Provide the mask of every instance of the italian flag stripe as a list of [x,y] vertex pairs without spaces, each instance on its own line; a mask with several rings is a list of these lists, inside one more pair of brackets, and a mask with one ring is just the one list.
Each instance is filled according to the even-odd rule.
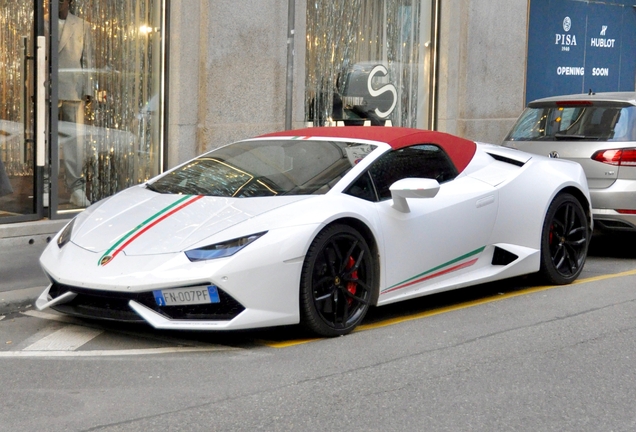
[[484,246],[438,266],[421,273],[387,288],[380,293],[385,294],[431,279],[471,266],[477,262],[478,257],[468,260],[470,258],[481,253],[486,248]]
[[[162,221],[184,208],[204,197],[201,195],[196,196],[190,195],[186,195],[153,215],[129,231],[101,256],[98,262],[98,265],[105,265],[109,262],[125,248],[141,235]],[[103,258],[109,256],[110,254],[110,260],[103,264],[102,263]]]

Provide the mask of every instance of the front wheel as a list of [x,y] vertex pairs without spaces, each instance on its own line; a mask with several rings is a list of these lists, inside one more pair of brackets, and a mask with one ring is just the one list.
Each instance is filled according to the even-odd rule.
[[347,225],[338,224],[327,227],[317,235],[309,249],[304,262],[301,276],[300,299],[301,323],[310,330],[318,335],[330,337],[344,335],[352,331],[363,319],[369,308],[375,281],[373,257],[367,243],[357,230]]
[[581,203],[572,195],[566,193],[557,196],[551,204],[547,212],[543,227],[541,245],[541,260],[540,275],[547,283],[560,285],[573,282],[580,274],[586,259],[590,236],[589,223]]

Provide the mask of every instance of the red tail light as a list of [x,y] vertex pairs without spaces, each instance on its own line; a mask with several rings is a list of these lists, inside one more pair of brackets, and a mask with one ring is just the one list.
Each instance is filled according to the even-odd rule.
[[596,152],[592,155],[592,159],[596,161],[612,165],[619,166],[636,166],[636,148],[627,148],[625,149],[617,149],[601,150]]

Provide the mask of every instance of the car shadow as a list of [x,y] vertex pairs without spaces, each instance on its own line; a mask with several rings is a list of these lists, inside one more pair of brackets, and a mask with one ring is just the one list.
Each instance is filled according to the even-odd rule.
[[599,257],[630,259],[636,258],[636,233],[628,232],[608,232],[596,231],[592,237],[588,251],[588,256]]
[[[535,275],[528,275],[425,296],[380,307],[372,307],[367,314],[360,328],[377,326],[395,319],[407,318],[411,316],[422,315],[449,308],[458,308],[475,302],[494,300],[499,297],[546,285]],[[246,349],[266,346],[275,347],[286,347],[324,338],[317,338],[299,325],[294,325],[259,329],[210,332],[157,330],[145,324],[115,323],[106,324],[101,321],[100,326],[116,332],[125,333],[132,331],[141,336],[151,338],[164,337],[199,344],[221,345]],[[613,233],[595,232],[590,243],[588,256],[605,258],[636,259],[636,248],[630,246],[636,241],[636,233]]]

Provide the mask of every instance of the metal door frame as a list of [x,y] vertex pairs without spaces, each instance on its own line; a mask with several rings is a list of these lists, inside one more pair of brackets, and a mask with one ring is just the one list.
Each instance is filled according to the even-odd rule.
[[[47,56],[48,60],[48,68],[47,72],[49,80],[47,132],[47,142],[48,154],[47,161],[49,172],[49,202],[48,211],[44,209],[46,216],[52,220],[72,218],[87,209],[83,208],[59,210],[59,197],[60,189],[58,183],[60,172],[60,158],[58,126],[58,117],[59,113],[58,104],[59,100],[58,95],[58,37],[50,37],[50,35],[58,35],[58,19],[51,19],[47,26],[50,30]],[[169,24],[170,4],[169,0],[162,0],[159,2],[161,9],[163,38],[161,42],[162,46],[161,79],[161,91],[164,99],[160,106],[161,125],[159,129],[160,141],[158,148],[159,153],[158,174],[169,168],[165,156],[167,152],[167,142],[165,138],[168,134],[167,108],[168,90],[168,72],[169,46],[167,42],[169,38]],[[49,9],[50,17],[58,17],[59,3],[55,0],[43,0],[50,1]],[[42,18],[42,35],[45,30],[44,22]]]
[[59,2],[52,0],[50,3],[49,15],[50,19],[49,25],[50,33],[48,36],[49,41],[48,48],[49,70],[48,70],[50,86],[49,100],[48,135],[49,140],[48,147],[48,164],[50,172],[49,179],[49,198],[48,217],[51,219],[63,219],[72,217],[84,210],[84,209],[71,210],[60,213],[59,208],[59,191],[58,182],[60,171],[60,166],[58,136],[58,57],[57,53],[58,47],[58,38],[50,35],[57,35],[59,25],[57,19],[51,19],[59,16]]
[[[29,103],[30,95],[34,109],[33,129],[28,132],[25,123],[24,140],[29,135],[34,138],[27,139],[33,143],[33,202],[32,213],[0,218],[0,224],[34,221],[46,217],[47,213],[44,207],[44,184],[43,180],[44,174],[46,139],[46,107],[47,100],[46,81],[47,75],[45,54],[46,56],[45,42],[44,15],[43,0],[33,0],[33,12],[32,35],[25,54],[25,62],[24,79],[25,85],[33,89],[32,95],[25,89],[25,104]],[[33,71],[29,75],[29,68]]]

